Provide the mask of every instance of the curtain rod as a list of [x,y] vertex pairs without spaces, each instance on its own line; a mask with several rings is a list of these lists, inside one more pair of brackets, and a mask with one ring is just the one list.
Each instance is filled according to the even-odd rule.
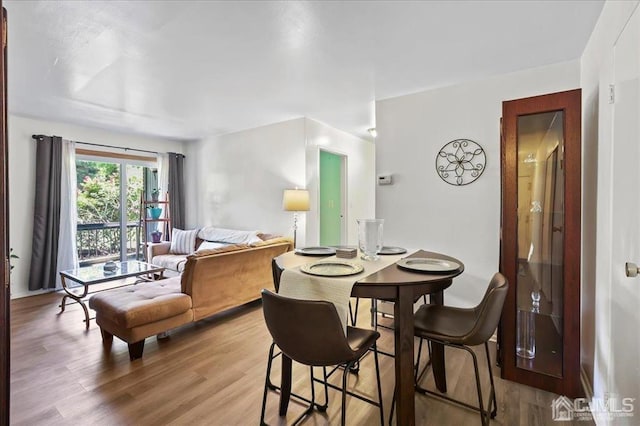
[[[88,142],[74,141],[75,142],[79,144],[108,148],[119,149],[126,151],[134,151],[147,153],[154,154],[159,154],[158,152],[154,151],[137,149],[122,147],[103,144],[89,143]],[[43,135],[32,135],[32,138],[37,140],[42,138],[45,136]]]

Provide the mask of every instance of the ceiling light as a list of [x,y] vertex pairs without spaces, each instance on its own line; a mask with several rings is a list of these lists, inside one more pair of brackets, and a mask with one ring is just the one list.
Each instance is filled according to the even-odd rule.
[[367,130],[372,137],[375,138],[377,137],[377,132],[376,128],[370,128]]

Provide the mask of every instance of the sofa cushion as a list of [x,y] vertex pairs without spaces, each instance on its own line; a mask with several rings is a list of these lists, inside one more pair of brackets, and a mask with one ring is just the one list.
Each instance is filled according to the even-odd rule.
[[198,237],[204,240],[209,241],[238,244],[242,243],[249,244],[262,240],[257,235],[259,231],[246,231],[229,229],[212,227],[205,227],[199,230]]
[[94,294],[90,300],[90,307],[112,322],[124,328],[131,328],[173,317],[188,311],[192,308],[192,302],[190,297],[180,291],[180,276],[164,280],[144,283],[106,291]]
[[183,272],[186,263],[187,255],[183,254],[178,255],[172,254],[167,254],[163,255],[154,256],[151,261],[152,264],[166,268],[174,271]]
[[171,245],[170,252],[172,254],[189,254],[195,251],[196,239],[197,233],[198,235],[198,230],[182,230],[173,228]]

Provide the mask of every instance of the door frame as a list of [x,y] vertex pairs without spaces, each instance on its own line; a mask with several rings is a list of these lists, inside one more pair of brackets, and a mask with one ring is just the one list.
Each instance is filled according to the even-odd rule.
[[[601,289],[595,307],[600,314],[595,325],[596,347],[594,358],[594,398],[606,400],[612,399],[613,404],[631,400],[636,407],[634,417],[628,418],[628,423],[621,418],[620,424],[632,424],[633,419],[637,419],[638,396],[637,377],[633,376],[638,354],[637,328],[640,323],[640,316],[637,311],[638,291],[638,277],[627,274],[625,262],[638,262],[639,253],[637,216],[638,200],[637,174],[624,167],[632,163],[637,150],[638,125],[636,120],[632,124],[636,133],[630,135],[621,124],[620,119],[626,124],[637,118],[640,85],[637,81],[639,70],[634,66],[632,73],[627,74],[631,69],[624,67],[624,59],[631,57],[623,48],[627,42],[632,42],[631,51],[636,52],[640,27],[640,5],[635,5],[616,37],[611,47],[611,79],[615,93],[614,99],[610,104],[610,126],[607,130],[611,139],[607,144],[607,153],[610,172],[598,176],[610,191],[604,199],[605,211],[601,213],[601,202],[598,200],[598,217],[605,216],[605,226],[600,234],[596,255],[596,281],[609,284]],[[628,87],[622,87],[630,81],[636,81],[635,94],[630,96]],[[625,144],[633,144],[635,150],[625,151]],[[635,222],[632,226],[626,220]]]
[[0,95],[2,99],[2,112],[0,116],[0,149],[2,153],[2,158],[0,162],[0,190],[2,194],[2,201],[0,201],[0,234],[2,241],[0,245],[0,274],[2,281],[0,296],[0,407],[3,407],[0,411],[0,426],[9,426],[10,398],[10,270],[9,257],[10,253],[8,233],[9,225],[9,215],[8,152],[7,121],[7,74],[6,69],[7,51],[6,47],[7,41],[7,13],[0,0],[0,7],[2,11],[2,18],[0,22],[0,33],[2,41],[2,54],[0,54]]
[[[322,178],[321,173],[322,171],[320,165],[321,152],[324,152],[338,156],[341,158],[340,185],[341,189],[341,213],[340,245],[346,244],[347,238],[347,225],[348,221],[347,210],[348,212],[347,205],[348,199],[347,195],[348,157],[345,153],[335,150],[324,148],[318,148],[318,178],[317,205],[320,206],[320,195]],[[321,211],[318,207],[318,239],[320,235]]]

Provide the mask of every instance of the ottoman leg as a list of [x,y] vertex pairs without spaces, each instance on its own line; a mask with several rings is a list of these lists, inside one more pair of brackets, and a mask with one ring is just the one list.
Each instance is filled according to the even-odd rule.
[[113,338],[113,334],[109,333],[107,330],[102,327],[100,327],[102,337],[103,345],[104,346],[108,348],[110,348],[112,344]]
[[132,361],[141,358],[143,354],[145,340],[143,338],[143,340],[136,342],[132,343],[128,343],[129,353],[131,362]]

